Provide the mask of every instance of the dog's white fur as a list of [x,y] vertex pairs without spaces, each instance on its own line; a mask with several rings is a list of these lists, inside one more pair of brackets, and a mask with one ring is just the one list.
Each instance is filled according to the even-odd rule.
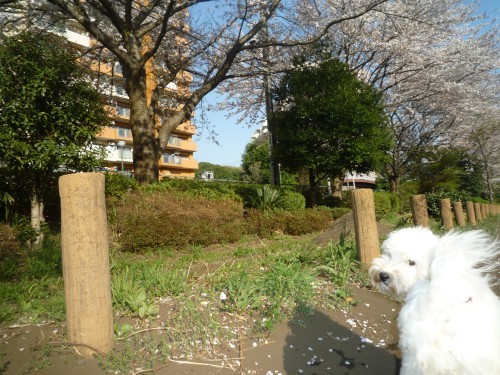
[[382,246],[382,255],[373,261],[369,271],[374,284],[381,292],[404,301],[398,320],[402,358],[401,375],[479,375],[500,374],[500,300],[489,286],[490,278],[485,274],[493,272],[499,256],[499,244],[482,231],[451,232],[441,237],[436,236],[428,229],[420,227],[402,229],[391,233]]

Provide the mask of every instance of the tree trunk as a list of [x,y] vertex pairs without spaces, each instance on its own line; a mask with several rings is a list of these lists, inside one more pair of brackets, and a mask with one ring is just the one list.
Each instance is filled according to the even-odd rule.
[[390,192],[393,193],[397,193],[399,189],[400,181],[400,176],[398,175],[390,175],[388,176],[390,187]]
[[43,202],[39,196],[35,191],[31,198],[31,224],[32,228],[36,231],[37,235],[36,239],[34,243],[36,245],[40,244],[43,241],[44,235],[41,230],[42,226],[45,221],[44,214],[44,206]]
[[485,177],[487,189],[488,197],[489,202],[492,203],[494,202],[494,196],[492,184],[491,180],[490,175],[489,169],[487,165],[485,165]]
[[146,71],[143,67],[136,72],[127,72],[126,68],[123,71],[124,75],[130,74],[127,78],[128,90],[131,105],[130,110],[130,122],[133,139],[133,158],[134,176],[137,181],[141,183],[151,183],[159,180],[159,174],[158,161],[160,156],[158,152],[156,140],[154,118],[150,113],[148,106],[148,94],[146,82]]
[[342,187],[344,180],[344,178],[342,177],[333,177],[331,181],[332,195],[332,197],[339,198],[341,201],[343,197],[342,192]]
[[316,189],[315,175],[313,170],[311,169],[310,168],[308,172],[309,176],[309,199],[307,203],[308,208],[312,208],[316,206],[316,193],[315,189]]

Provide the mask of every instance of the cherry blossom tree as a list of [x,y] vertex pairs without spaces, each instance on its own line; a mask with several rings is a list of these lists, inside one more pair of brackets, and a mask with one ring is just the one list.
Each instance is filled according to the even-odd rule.
[[[433,1],[429,0],[393,1],[381,5],[374,11],[357,18],[336,25],[330,29],[323,46],[333,58],[338,58],[359,73],[359,77],[383,91],[385,105],[390,121],[394,143],[390,160],[385,167],[393,191],[397,191],[401,177],[405,175],[412,161],[422,149],[430,145],[447,144],[476,125],[468,118],[494,107],[498,101],[498,49],[497,26],[486,23],[483,16],[476,16],[477,4],[458,0]],[[222,92],[231,93],[229,99],[217,107],[239,112],[242,119],[255,119],[263,115],[266,72],[271,72],[273,79],[278,79],[281,73],[291,69],[271,47],[267,59],[261,58],[262,75],[249,77],[239,81],[228,81],[218,87]]]
[[474,3],[452,0],[439,2],[423,0],[418,0],[412,3],[399,1],[387,3],[377,12],[338,26],[339,35],[332,35],[333,50],[362,76],[385,92],[385,101],[395,141],[391,154],[391,160],[385,167],[393,191],[397,191],[400,179],[405,173],[413,158],[426,146],[448,143],[474,125],[466,119],[467,115],[495,105],[498,83],[497,65],[498,53],[497,29],[493,27],[486,31],[480,17],[474,16],[476,8]]
[[[140,1],[89,0],[85,1],[53,0],[36,1],[26,10],[22,6],[26,2],[3,0],[1,5],[3,10],[1,18],[4,27],[35,24],[39,27],[44,17],[45,25],[49,25],[55,20],[71,20],[88,32],[98,42],[94,50],[107,52],[110,57],[102,57],[116,60],[121,64],[127,92],[130,99],[130,120],[134,142],[134,169],[136,179],[141,182],[151,182],[158,179],[158,161],[167,143],[170,132],[191,117],[196,106],[210,92],[227,80],[247,77],[260,73],[266,64],[262,64],[262,53],[271,49],[278,55],[285,55],[294,47],[313,42],[324,36],[335,25],[354,19],[373,11],[388,0],[344,0],[333,2],[326,0],[303,1],[297,0],[264,0],[212,1],[207,7],[204,0],[163,0]],[[168,84],[184,77],[185,71],[191,75],[190,91],[162,101],[162,91]],[[146,76],[151,73],[155,74],[156,86],[149,100]]]

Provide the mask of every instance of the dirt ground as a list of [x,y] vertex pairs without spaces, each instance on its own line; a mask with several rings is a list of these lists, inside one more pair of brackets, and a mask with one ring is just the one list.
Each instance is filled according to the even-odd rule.
[[[348,312],[337,310],[316,310],[302,326],[281,323],[266,340],[244,341],[224,358],[216,359],[193,359],[185,363],[173,361],[157,367],[155,374],[162,375],[187,374],[199,375],[210,374],[267,374],[398,374],[397,330],[395,322],[399,309],[398,305],[379,294],[364,288],[353,287],[354,299],[359,303]],[[0,353],[4,353],[1,361],[0,374],[15,374],[86,375],[94,375],[106,374],[100,367],[97,358],[85,359],[79,358],[71,348],[62,346],[61,328],[49,325],[37,326],[8,326],[0,327]],[[44,350],[50,350],[48,357],[44,355]],[[49,347],[41,343],[50,343]]]
[[[289,323],[280,323],[266,339],[242,339],[238,347],[228,347],[228,351],[219,358],[194,358],[187,361],[172,361],[156,366],[154,372],[136,369],[134,375],[146,373],[161,375],[178,375],[182,374],[199,375],[217,374],[296,375],[359,374],[399,374],[399,358],[396,319],[400,306],[379,293],[352,285],[353,299],[358,303],[348,311],[320,309],[316,310],[300,325]],[[0,326],[0,375],[34,374],[59,375],[102,375],[106,373],[99,365],[98,358],[83,359],[76,354],[74,348],[65,345],[64,327],[46,325]],[[353,235],[352,216],[345,215],[316,239],[319,246],[331,241],[337,241],[343,233],[348,236]],[[378,231],[382,236],[391,230],[381,225]]]

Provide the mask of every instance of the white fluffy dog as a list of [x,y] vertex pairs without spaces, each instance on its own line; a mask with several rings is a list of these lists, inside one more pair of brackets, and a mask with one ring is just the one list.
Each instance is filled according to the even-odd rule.
[[374,260],[370,268],[370,274],[374,283],[381,292],[404,301],[398,320],[402,358],[401,375],[485,375],[500,374],[500,300],[489,286],[490,276],[498,261],[499,253],[498,243],[481,231],[451,232],[441,237],[436,236],[428,229],[420,227],[397,230],[390,234],[382,246],[382,256]]

